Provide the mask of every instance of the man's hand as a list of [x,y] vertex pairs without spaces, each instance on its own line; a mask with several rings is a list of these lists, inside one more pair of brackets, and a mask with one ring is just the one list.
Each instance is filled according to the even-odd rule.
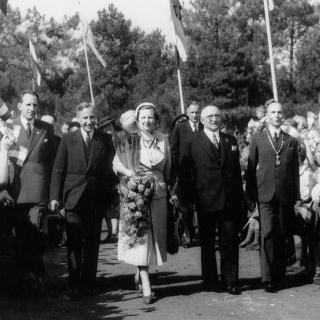
[[49,211],[54,212],[56,212],[58,210],[59,206],[59,202],[55,200],[52,200],[48,205],[48,207]]
[[9,195],[7,192],[7,191],[4,190],[0,192],[0,203],[4,205],[5,206],[14,206],[14,201]]
[[5,132],[1,140],[0,145],[0,150],[4,151],[8,151],[12,145],[12,144],[16,142],[16,140],[12,133]]

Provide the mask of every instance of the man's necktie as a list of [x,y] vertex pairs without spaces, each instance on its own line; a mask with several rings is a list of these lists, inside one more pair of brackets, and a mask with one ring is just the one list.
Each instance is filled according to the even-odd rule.
[[278,135],[276,131],[274,133],[274,139],[275,145],[277,143],[278,139]]
[[90,145],[90,136],[88,132],[85,139],[86,148],[89,149]]
[[29,138],[31,137],[31,131],[30,122],[27,122],[27,127],[26,131]]
[[87,163],[89,162],[91,154],[91,150],[90,145],[91,144],[90,137],[89,133],[88,132],[85,138],[85,152]]
[[213,137],[213,142],[216,147],[218,148],[218,141],[215,134],[213,132],[213,136],[212,139]]
[[197,133],[198,131],[196,123],[194,123],[194,133]]

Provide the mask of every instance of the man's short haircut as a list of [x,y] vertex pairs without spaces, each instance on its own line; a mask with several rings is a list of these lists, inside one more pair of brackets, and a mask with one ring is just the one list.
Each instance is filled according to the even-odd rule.
[[22,103],[24,95],[28,94],[31,95],[36,96],[39,104],[40,102],[40,101],[38,93],[32,90],[26,89],[25,89],[21,91],[20,96],[19,102]]
[[277,104],[281,106],[283,112],[283,107],[281,103],[272,99],[272,101],[268,104],[266,108],[268,113],[269,107],[270,106],[273,104]]
[[200,109],[200,104],[196,101],[191,101],[188,105],[187,109],[190,109],[188,108],[192,105],[198,106]]
[[94,105],[92,103],[88,102],[83,102],[76,107],[76,113],[79,114],[77,113],[83,110],[83,109],[93,107],[94,109]]
[[270,104],[274,102],[278,102],[273,99],[270,99],[266,101],[264,105],[265,105],[266,109],[267,109]]

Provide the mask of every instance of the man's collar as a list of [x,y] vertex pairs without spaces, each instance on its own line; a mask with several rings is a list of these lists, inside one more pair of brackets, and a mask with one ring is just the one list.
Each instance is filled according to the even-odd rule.
[[220,133],[219,130],[217,130],[214,132],[206,128],[204,128],[204,130],[208,137],[209,135],[211,138],[214,133],[216,137],[219,142],[220,137]]
[[30,124],[32,128],[34,125],[34,117],[32,120],[28,120],[21,114],[20,118],[21,122],[25,129],[26,128],[28,121]]
[[271,127],[270,123],[268,127],[271,135],[273,138],[273,136],[276,131],[279,136],[281,132],[281,126],[280,128],[276,128],[272,126]]
[[195,124],[198,129],[199,126],[199,121],[196,122],[192,122],[190,119],[189,122],[192,128],[194,128],[194,126]]
[[[81,132],[82,135],[84,140],[86,139],[87,133],[82,127],[80,128]],[[89,132],[90,140],[92,140],[94,132],[94,129]]]

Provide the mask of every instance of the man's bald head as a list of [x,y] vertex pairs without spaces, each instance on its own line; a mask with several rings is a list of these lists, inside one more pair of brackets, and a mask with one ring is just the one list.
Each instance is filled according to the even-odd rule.
[[201,118],[204,117],[206,117],[212,113],[212,112],[216,114],[220,114],[220,109],[215,106],[207,106],[202,110],[201,114]]
[[219,128],[221,124],[221,114],[220,109],[214,106],[208,106],[204,108],[201,113],[201,122],[203,123],[204,127],[213,132],[217,131]]

